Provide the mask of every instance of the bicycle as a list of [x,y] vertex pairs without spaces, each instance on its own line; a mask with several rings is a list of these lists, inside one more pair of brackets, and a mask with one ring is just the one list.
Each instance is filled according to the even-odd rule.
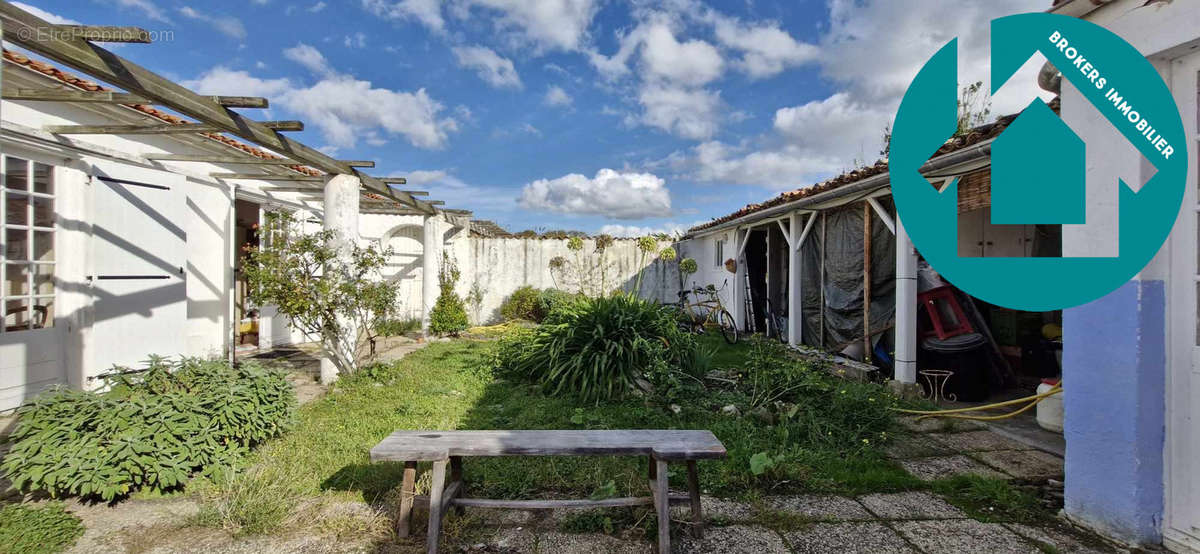
[[766,299],[765,315],[766,317],[766,334],[768,338],[774,337],[782,343],[788,343],[787,318],[786,313],[780,313],[775,311],[772,306],[770,299]]
[[[727,279],[719,289],[710,284],[703,289],[693,286],[693,289],[679,292],[680,325],[683,330],[697,334],[703,334],[708,324],[713,324],[718,326],[725,341],[730,344],[736,344],[738,340],[738,332],[734,318],[722,304],[719,293],[724,290],[728,283]],[[689,302],[688,297],[694,293],[697,298],[695,302]],[[707,298],[701,300],[702,295]]]

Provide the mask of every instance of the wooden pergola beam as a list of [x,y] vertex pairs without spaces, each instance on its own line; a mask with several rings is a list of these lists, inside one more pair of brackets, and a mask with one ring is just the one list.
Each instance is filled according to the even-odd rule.
[[[133,94],[108,91],[84,91],[64,89],[35,89],[25,88],[13,89],[7,87],[3,89],[2,96],[3,100],[30,101],[41,101],[118,104],[133,105],[141,104],[145,105],[156,103],[147,98]],[[207,96],[214,102],[225,107],[252,108],[269,108],[269,102],[266,98],[247,96]]]
[[402,177],[380,177],[379,180],[384,183],[389,185],[393,184],[397,184],[402,185],[407,184],[406,178]]
[[43,31],[40,40],[48,40],[58,37],[73,37],[94,42],[131,43],[137,43],[148,44],[152,42],[150,33],[142,28],[129,26],[102,26],[80,25],[55,25],[51,28]]
[[323,188],[311,186],[302,187],[267,187],[262,189],[263,192],[268,193],[318,193],[323,194]]
[[325,178],[321,176],[312,176],[297,174],[292,175],[284,174],[244,173],[211,173],[210,177],[221,179],[238,179],[251,180],[274,181],[305,182],[324,182]]
[[148,160],[159,161],[190,162],[224,164],[276,165],[288,166],[295,165],[304,165],[294,160],[261,158],[249,155],[240,156],[236,155],[230,156],[199,155],[181,154],[147,154],[143,156]]
[[410,195],[415,196],[428,196],[430,192],[426,191],[406,190],[404,191],[400,191]]
[[6,2],[0,2],[0,19],[4,39],[38,54],[138,95],[199,121],[220,127],[223,131],[328,173],[357,175],[365,187],[388,196],[431,215],[437,213],[434,208],[406,194],[396,192],[379,180],[359,172],[352,167],[298,141],[292,140],[253,120],[245,117],[215,102],[86,40],[68,37],[58,40],[34,40],[38,27],[48,27],[49,23]]
[[427,204],[436,206],[445,204],[445,201],[437,200],[426,201]]
[[[220,133],[225,131],[220,126],[203,123],[190,123],[176,124],[165,123],[161,124],[135,125],[52,125],[43,127],[47,132],[58,134],[103,134],[126,135],[155,134],[208,133]],[[305,128],[302,121],[265,121],[259,123],[268,129],[275,131],[301,131]]]

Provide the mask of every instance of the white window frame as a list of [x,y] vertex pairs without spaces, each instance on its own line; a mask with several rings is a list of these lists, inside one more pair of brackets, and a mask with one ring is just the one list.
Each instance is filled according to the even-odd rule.
[[713,268],[719,268],[723,267],[725,261],[724,256],[724,247],[726,243],[726,238],[723,236],[714,239],[714,257]]
[[[59,255],[57,226],[58,218],[56,167],[27,157],[0,155],[0,243],[6,243],[0,250],[0,323],[0,334],[47,329],[54,327],[53,309],[40,327],[33,327],[37,318],[32,313],[28,314],[28,328],[7,330],[8,302],[15,300],[25,300],[31,311],[38,301],[49,301],[52,307],[56,306],[57,280],[57,264]],[[14,229],[26,231],[26,260],[8,260],[7,232]],[[7,186],[8,160],[20,160],[26,163],[26,190],[9,190]],[[28,199],[24,225],[8,223],[8,195],[19,195]],[[22,294],[9,294],[8,270],[22,266],[27,269],[26,284],[27,293]],[[49,200],[52,204],[52,224],[48,226],[36,225],[34,200],[38,198]],[[51,243],[51,260],[35,260],[35,233],[50,233]],[[39,294],[37,288],[36,272],[39,267],[49,267],[51,292]],[[49,182],[49,193],[34,191],[35,170],[39,166],[45,167]]]

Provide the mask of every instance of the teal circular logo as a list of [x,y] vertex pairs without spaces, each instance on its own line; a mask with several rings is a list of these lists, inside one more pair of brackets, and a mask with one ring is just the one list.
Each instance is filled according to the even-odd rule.
[[[970,295],[1007,308],[1034,311],[1061,309],[1086,303],[1112,292],[1143,269],[1163,245],[1178,215],[1187,179],[1188,145],[1174,97],[1154,67],[1131,44],[1104,28],[1077,18],[1034,12],[991,21],[991,94],[995,94],[1035,52],[1041,52],[1063,74],[1065,94],[1068,81],[1091,106],[1077,112],[1088,128],[1079,135],[1038,97],[991,142],[991,223],[995,225],[1050,225],[1079,226],[1092,242],[1103,240],[1101,247],[1073,253],[1074,241],[1064,245],[1063,257],[959,257],[958,179],[938,188],[920,170],[956,131],[958,118],[957,39],[950,41],[925,64],[904,96],[894,123],[889,163],[892,189],[898,213],[919,252],[942,276]],[[1141,175],[1110,174],[1106,159],[1140,159]],[[1088,206],[1114,206],[1105,213],[1088,213]]]

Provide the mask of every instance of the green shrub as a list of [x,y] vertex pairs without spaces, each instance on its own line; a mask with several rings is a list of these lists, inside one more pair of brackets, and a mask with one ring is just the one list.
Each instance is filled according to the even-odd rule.
[[390,337],[393,336],[400,336],[420,330],[422,323],[420,319],[414,318],[409,319],[387,319],[380,322],[376,325],[376,333],[380,336]]
[[542,384],[548,393],[575,395],[586,401],[596,401],[620,397],[631,391],[640,377],[654,384],[676,385],[671,378],[678,375],[685,359],[691,359],[697,346],[691,336],[680,332],[669,309],[628,294],[616,294],[608,297],[582,298],[552,311],[543,324],[527,335],[521,335],[500,346],[499,364],[502,369]]
[[16,504],[6,506],[0,510],[0,549],[7,553],[16,554],[46,554],[64,551],[72,545],[84,532],[84,527],[78,517],[65,511],[61,502],[52,502],[40,506]]
[[540,300],[541,293],[531,286],[526,285],[517,289],[503,301],[500,307],[501,317],[506,321],[521,319],[536,322],[541,322],[545,315]]
[[439,335],[456,335],[469,328],[469,321],[463,300],[454,291],[454,287],[461,275],[455,263],[444,253],[442,267],[439,273],[439,283],[440,293],[430,313],[430,332]]
[[582,297],[582,295],[553,288],[548,288],[540,291],[538,297],[539,309],[543,319],[548,316],[552,312],[570,304]]
[[110,378],[111,390],[101,393],[57,389],[41,394],[18,410],[18,423],[11,437],[13,447],[0,466],[19,491],[44,491],[52,496],[77,495],[110,501],[139,489],[159,491],[178,489],[195,472],[209,473],[234,463],[252,447],[285,431],[291,425],[296,403],[294,392],[283,373],[250,363],[231,368],[226,362],[186,359],[175,365],[156,357],[144,373],[120,375]]

